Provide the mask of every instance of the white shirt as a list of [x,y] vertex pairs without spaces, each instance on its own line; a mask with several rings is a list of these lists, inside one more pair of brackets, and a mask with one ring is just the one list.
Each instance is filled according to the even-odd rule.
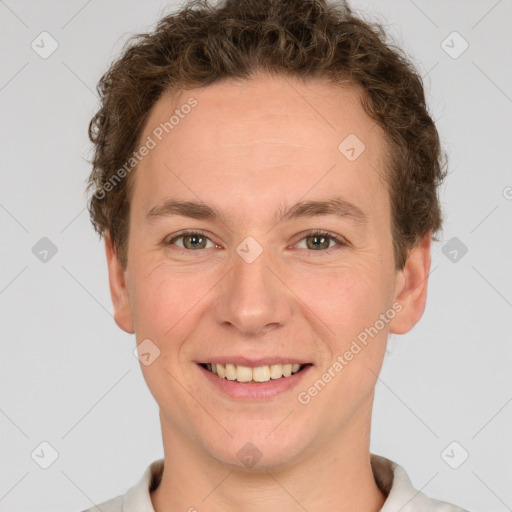
[[[381,456],[371,454],[371,462],[375,480],[377,484],[387,498],[380,512],[469,512],[457,506],[431,498],[413,488],[411,481],[403,468],[394,462]],[[147,467],[140,480],[125,493],[82,512],[155,512],[151,502],[150,492],[159,485],[164,465],[164,458],[153,462]]]

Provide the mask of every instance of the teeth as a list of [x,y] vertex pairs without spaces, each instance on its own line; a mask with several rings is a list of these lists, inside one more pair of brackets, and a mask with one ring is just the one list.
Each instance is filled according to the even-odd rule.
[[270,366],[270,378],[275,379],[281,378],[282,376],[282,365],[278,364],[275,364]]
[[261,366],[253,368],[242,366],[238,366],[231,364],[207,363],[206,368],[213,373],[217,375],[221,378],[225,378],[228,380],[236,380],[239,382],[266,382],[284,377],[288,377],[296,373],[301,369],[302,365],[294,363],[284,364],[285,365],[278,364]]
[[235,380],[237,375],[236,366],[232,364],[226,364],[225,366],[226,372],[225,370],[226,378],[229,380]]
[[236,369],[236,380],[240,382],[248,382],[252,380],[253,374],[253,373],[250,367],[241,366],[237,366]]
[[270,380],[270,370],[269,366],[259,366],[261,367],[257,367],[252,370],[252,380],[256,381],[257,382],[266,382]]

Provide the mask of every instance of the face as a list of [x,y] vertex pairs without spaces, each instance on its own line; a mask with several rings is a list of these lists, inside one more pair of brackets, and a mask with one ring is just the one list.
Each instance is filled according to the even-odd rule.
[[[191,442],[201,454],[226,464],[242,466],[241,449],[262,453],[261,463],[271,467],[292,463],[344,440],[354,439],[369,427],[374,387],[383,360],[388,332],[404,333],[412,327],[423,313],[430,251],[427,238],[412,253],[404,270],[396,272],[393,254],[389,195],[383,180],[385,143],[383,131],[363,111],[358,90],[352,86],[342,88],[315,81],[306,84],[290,79],[260,77],[244,83],[232,81],[161,98],[151,112],[140,140],[145,144],[149,136],[155,143],[134,172],[127,268],[123,272],[107,238],[107,254],[116,321],[126,332],[135,332],[138,344],[144,341],[150,364],[141,364],[144,377],[159,406],[164,434]],[[201,365],[222,364],[229,378],[216,375]],[[161,127],[178,108],[180,114],[167,134]],[[287,376],[287,364],[301,365],[299,372]],[[193,108],[182,108],[192,97],[198,102]]]

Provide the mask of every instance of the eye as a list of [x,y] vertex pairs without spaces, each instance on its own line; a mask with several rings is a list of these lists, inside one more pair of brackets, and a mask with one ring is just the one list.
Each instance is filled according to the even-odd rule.
[[[202,231],[187,231],[179,234],[168,241],[165,245],[175,245],[181,249],[188,250],[196,250],[212,248],[216,246]],[[298,243],[305,242],[306,246],[305,248],[315,252],[321,252],[332,248],[331,241],[340,246],[347,246],[346,241],[335,235],[325,231],[314,231],[306,234]],[[181,245],[175,242],[182,240]]]
[[[194,250],[210,248],[214,247],[215,245],[205,234],[199,231],[188,231],[182,233],[168,241],[166,245],[173,245],[177,240],[182,240],[182,245],[176,244],[179,248],[187,250]],[[210,242],[211,246],[207,246],[208,242]]]
[[339,237],[328,232],[322,231],[315,231],[306,234],[299,242],[300,243],[304,241],[306,246],[305,248],[317,252],[326,250],[332,248],[331,243],[333,241],[339,246],[346,246],[347,244],[343,239]]

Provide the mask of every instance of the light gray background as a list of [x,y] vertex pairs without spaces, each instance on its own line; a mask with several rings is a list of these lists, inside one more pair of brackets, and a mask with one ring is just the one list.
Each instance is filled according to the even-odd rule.
[[[130,34],[147,30],[174,5],[160,1],[26,1],[0,0],[0,39],[1,43],[0,96],[1,163],[0,214],[2,227],[0,292],[2,336],[0,429],[2,434],[0,505],[2,511],[78,511],[124,492],[138,480],[149,463],[163,455],[157,408],[143,380],[137,359],[132,354],[136,339],[122,332],[113,322],[103,245],[93,232],[85,207],[84,182],[90,170],[87,125],[97,106],[95,84]],[[511,143],[512,75],[510,64],[512,1],[399,1],[355,1],[351,4],[384,25],[413,58],[424,75],[430,104],[450,159],[450,174],[441,194],[446,220],[441,242],[434,245],[428,304],[424,317],[410,334],[390,338],[389,351],[377,388],[371,449],[405,466],[415,486],[430,495],[478,511],[511,511],[512,409],[511,364],[512,240],[509,221],[512,207]],[[49,32],[60,47],[44,60],[30,46],[43,30]],[[456,60],[445,52],[441,43],[455,30],[470,44]],[[60,454],[46,471],[30,455],[45,440]],[[54,242],[59,252],[43,264],[31,250],[43,236]],[[468,252],[453,263],[441,250],[454,236],[467,246]],[[470,457],[457,469],[450,468],[440,454],[453,440],[460,444],[450,454],[452,465],[466,450]],[[444,44],[460,51],[462,40],[452,36]]]

